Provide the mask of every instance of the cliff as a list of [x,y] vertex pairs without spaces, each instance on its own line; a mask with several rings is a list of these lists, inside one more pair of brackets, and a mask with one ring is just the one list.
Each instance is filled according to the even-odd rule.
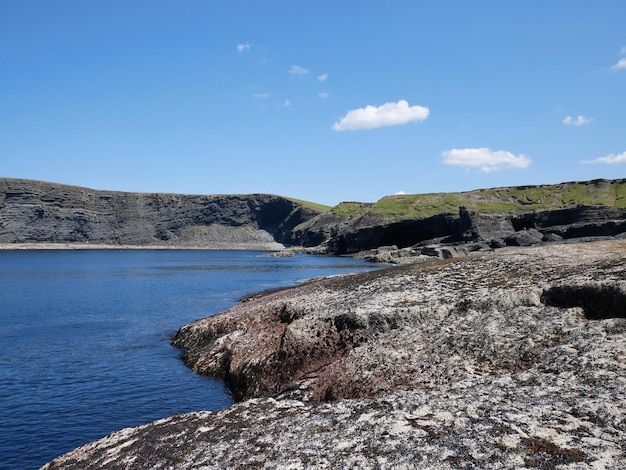
[[[280,249],[290,245],[332,254],[360,254],[376,261],[404,262],[419,256],[442,256],[441,246],[462,248],[447,251],[457,253],[512,246],[530,246],[548,242],[563,242],[622,237],[626,232],[626,180],[599,180],[551,185],[485,189],[467,192],[388,196],[375,203],[343,203],[330,209],[274,195],[193,195],[100,191],[52,183],[4,178],[0,180],[0,244],[47,244],[196,248],[247,248]],[[381,247],[394,247],[381,252],[375,252]]]
[[[616,237],[626,232],[626,179],[563,183],[552,185],[494,188],[458,193],[446,193],[388,196],[375,203],[343,203],[301,224],[294,232],[294,244],[312,247],[321,245],[328,253],[341,254],[355,253],[393,245],[399,249],[416,247],[414,254],[419,254],[421,247],[432,245],[466,245],[469,251],[508,246],[531,246],[545,242],[572,241],[602,237]],[[390,261],[388,252],[385,260]]]
[[32,244],[81,244],[148,247],[209,248],[243,248],[278,249],[290,242],[292,229],[321,211],[284,197],[260,194],[246,195],[192,195],[103,191],[37,181],[3,178],[0,181],[0,243],[7,244],[27,243]]
[[163,469],[228,468],[560,468],[564,469],[625,468],[626,458],[623,447],[626,424],[626,241],[614,241],[509,249],[314,281],[293,288],[254,296],[223,313],[183,326],[173,341],[185,351],[184,360],[195,371],[226,379],[240,403],[217,413],[200,412],[170,417],[144,426],[122,430],[56,459],[44,469],[147,468]]

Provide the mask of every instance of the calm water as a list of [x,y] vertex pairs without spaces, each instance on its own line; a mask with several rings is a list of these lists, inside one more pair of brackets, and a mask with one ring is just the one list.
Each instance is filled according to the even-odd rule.
[[169,339],[184,323],[229,308],[244,294],[294,284],[307,278],[373,268],[371,264],[352,259],[301,255],[290,258],[263,257],[259,252],[231,251],[142,250],[134,251],[87,250],[21,251],[0,251],[0,469],[36,469],[56,456],[120,428],[137,425],[173,414],[197,410],[217,410],[233,403],[223,383],[193,374],[180,362],[180,352],[169,344]]

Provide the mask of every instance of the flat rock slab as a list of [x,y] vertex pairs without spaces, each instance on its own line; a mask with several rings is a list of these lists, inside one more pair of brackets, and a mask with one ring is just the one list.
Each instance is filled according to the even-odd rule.
[[609,242],[516,249],[314,281],[294,288],[255,296],[228,311],[182,327],[174,343],[185,350],[185,362],[197,372],[225,378],[241,402],[217,413],[201,412],[175,416],[140,427],[122,430],[61,457],[43,468],[523,468],[626,468],[626,242]]

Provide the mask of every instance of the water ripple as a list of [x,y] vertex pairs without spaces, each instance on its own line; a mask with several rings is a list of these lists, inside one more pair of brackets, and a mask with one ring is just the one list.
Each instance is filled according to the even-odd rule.
[[372,268],[369,264],[353,259],[304,256],[289,258],[260,257],[256,252],[177,251],[18,250],[0,252],[0,384],[0,417],[0,467],[10,469],[35,469],[58,455],[123,427],[138,425],[173,414],[199,410],[218,410],[233,402],[223,383],[193,374],[180,362],[180,352],[170,346],[168,338],[183,324],[230,307],[244,295],[265,289],[292,285],[302,279]]

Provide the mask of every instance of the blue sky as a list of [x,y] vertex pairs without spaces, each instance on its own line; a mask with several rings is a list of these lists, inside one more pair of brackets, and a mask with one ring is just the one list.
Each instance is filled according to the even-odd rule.
[[332,205],[345,201],[373,202],[388,194],[464,191],[478,188],[626,177],[626,4],[623,0],[563,1],[324,1],[182,1],[66,1],[0,0],[0,176],[26,178],[111,190],[203,194],[272,193]]

